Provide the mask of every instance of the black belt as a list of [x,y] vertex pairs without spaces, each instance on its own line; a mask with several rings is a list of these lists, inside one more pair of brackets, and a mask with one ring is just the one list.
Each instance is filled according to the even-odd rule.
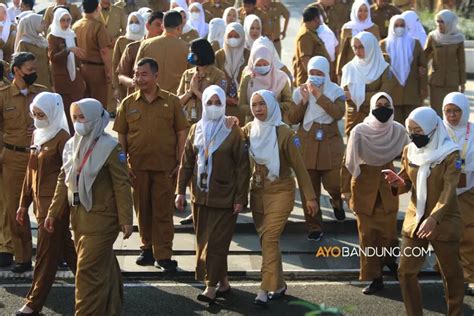
[[29,153],[30,152],[30,148],[28,147],[23,147],[9,144],[5,143],[4,146],[6,148],[13,151]]
[[91,65],[104,66],[104,63],[93,62],[89,61],[81,61],[81,64],[87,64]]
[[272,41],[275,43],[282,41],[280,40],[282,39],[277,39]]

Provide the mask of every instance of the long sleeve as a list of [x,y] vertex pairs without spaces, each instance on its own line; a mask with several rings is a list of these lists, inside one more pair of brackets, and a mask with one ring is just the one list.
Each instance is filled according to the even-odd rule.
[[281,111],[285,113],[292,107],[293,103],[292,96],[292,91],[288,81],[284,87],[280,94],[279,102]]
[[459,67],[459,80],[460,84],[465,84],[466,82],[466,68],[465,53],[464,44],[462,41],[458,46],[457,52],[457,56]]
[[420,52],[418,55],[418,59],[417,61],[418,67],[422,67],[426,69],[425,73],[424,75],[420,75],[419,78],[420,82],[419,83],[419,87],[426,90],[427,88],[428,83],[427,68],[427,60],[420,43],[418,42],[420,41],[416,41],[416,49]]
[[50,207],[48,211],[48,217],[59,217],[62,213],[64,205],[64,201],[68,199],[68,189],[65,183],[65,177],[66,177],[64,169],[61,169],[57,182],[55,191]]
[[402,168],[398,174],[405,182],[404,186],[395,187],[391,186],[392,194],[396,196],[406,193],[410,191],[412,187],[412,184],[407,172],[408,165],[407,156],[407,147],[405,147],[404,151],[403,151],[401,163]]
[[119,62],[120,64],[120,60],[121,54],[124,53],[120,51],[119,42],[120,44],[120,37],[115,43],[114,50],[113,48],[112,63],[113,74],[112,81],[112,85],[116,90],[119,86],[117,69]]
[[245,205],[247,202],[249,189],[250,179],[250,161],[248,155],[248,147],[246,142],[244,138],[243,132],[239,129],[239,141],[234,143],[233,152],[234,160],[236,161],[237,167],[236,173],[237,177],[237,187],[235,196],[234,200],[234,204],[240,204]]
[[53,39],[50,35],[48,38],[48,58],[51,63],[62,63],[66,64],[68,55],[65,44],[63,48],[61,48],[61,45],[58,45],[57,40]]
[[323,94],[323,95],[318,98],[317,103],[324,109],[326,113],[332,117],[335,121],[342,119],[344,115],[345,111],[345,101],[344,97],[341,97],[337,99],[333,102]]
[[190,130],[187,137],[186,141],[183,156],[182,154],[178,176],[176,194],[185,194],[187,186],[193,175],[196,162],[196,155],[193,144],[194,142],[194,134],[196,125],[193,125]]
[[433,51],[432,42],[433,40],[431,34],[429,34],[427,40],[424,50],[424,54],[427,61],[428,63],[433,57]]
[[346,155],[344,155],[341,166],[341,172],[340,170],[341,177],[340,181],[341,187],[341,193],[351,193],[351,184],[352,176],[351,174],[345,166],[346,160]]
[[240,83],[238,95],[239,97],[239,103],[238,105],[240,112],[243,116],[245,118],[251,115],[250,107],[249,100],[248,102],[249,97],[247,94],[247,90],[250,79],[250,76],[246,76],[244,77],[243,77]]
[[[20,199],[20,207],[28,208],[31,204],[33,201],[31,183],[32,185],[32,172],[30,168],[28,167],[24,178]],[[29,158],[31,162],[32,156],[33,154],[32,155],[31,153]]]

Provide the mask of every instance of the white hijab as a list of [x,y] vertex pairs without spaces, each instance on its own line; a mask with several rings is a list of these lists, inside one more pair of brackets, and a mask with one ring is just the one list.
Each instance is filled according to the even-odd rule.
[[186,16],[186,22],[183,27],[182,33],[183,35],[186,34],[194,29],[190,24],[189,18],[189,14],[184,8],[180,7],[176,7],[175,6],[174,11],[181,13],[184,12]]
[[[224,68],[226,73],[234,82],[237,87],[239,86],[238,79],[240,69],[245,63],[244,50],[245,52],[245,33],[242,25],[236,22],[234,22],[227,25],[224,36],[224,43],[223,47],[225,54],[225,61]],[[230,47],[228,44],[228,34],[233,31],[239,34],[240,40],[240,45],[237,47]]]
[[254,46],[261,45],[266,46],[269,50],[273,52],[273,61],[272,61],[277,69],[281,69],[280,70],[286,66],[281,60],[275,47],[273,43],[268,37],[264,36],[261,36],[255,40],[253,44]]
[[[471,189],[474,185],[474,124],[469,122],[470,111],[469,100],[465,95],[459,92],[451,92],[443,99],[443,122],[452,140],[458,144],[464,159],[465,159],[465,165],[463,171],[466,175],[467,185],[465,188],[457,188],[457,194],[459,195]],[[462,112],[462,116],[460,122],[455,127],[449,124],[444,113],[444,109],[449,104],[453,104],[460,108]],[[464,154],[464,146],[466,142],[466,137],[468,125],[469,125],[469,137],[467,140],[467,146]]]
[[226,31],[226,25],[223,19],[221,18],[214,18],[210,21],[209,26],[209,33],[207,38],[210,43],[214,43],[212,42],[216,41],[219,43],[219,48],[223,48],[225,31]]
[[460,44],[458,43],[464,42],[465,38],[463,33],[457,28],[458,18],[456,14],[448,10],[443,10],[437,13],[435,17],[435,21],[439,19],[444,20],[445,29],[445,33],[441,33],[438,29],[432,31],[433,38],[438,44],[445,45]]
[[251,14],[245,17],[243,27],[244,27],[245,35],[246,48],[250,50],[252,47],[255,40],[251,39],[250,33],[251,27],[254,22],[254,21],[258,21],[261,30],[262,32],[262,23],[259,17],[253,14]]
[[366,32],[362,32],[353,37],[351,45],[354,45],[354,40],[358,39],[364,48],[365,52],[365,58],[361,59],[356,56],[348,63],[344,66],[342,70],[341,87],[348,87],[352,100],[355,104],[358,112],[365,99],[365,93],[366,85],[378,79],[389,65],[384,58],[377,39],[372,33]]
[[[170,9],[173,9],[173,5],[175,5],[182,8],[187,12],[188,12],[188,5],[186,0],[171,0],[170,3]],[[176,10],[176,7],[175,8]]]
[[[352,29],[352,36],[354,36],[361,32],[362,32],[369,28],[373,26],[374,24],[371,19],[371,12],[369,3],[365,0],[356,0],[353,4],[351,10],[350,17],[350,21],[344,24],[342,28],[345,29]],[[364,5],[367,7],[368,13],[366,20],[362,21],[359,20],[358,15],[359,8]]]
[[378,120],[371,112],[376,109],[377,101],[381,98],[386,98],[389,102],[389,108],[395,111],[392,98],[386,92],[378,92],[370,99],[370,112],[369,116],[365,118],[363,122],[356,125],[350,134],[347,145],[345,166],[355,179],[360,175],[360,165],[365,164],[371,166],[382,166],[392,161],[402,153],[403,149],[409,142],[409,138],[404,126],[393,120],[394,113],[387,122],[383,123]]
[[199,11],[199,19],[195,21],[190,18],[189,19],[190,24],[193,28],[197,30],[199,34],[199,37],[204,38],[208,35],[209,29],[209,24],[205,22],[205,15],[204,10],[201,4],[197,2],[195,2],[190,5],[188,11],[190,15],[192,8],[197,8]]
[[18,52],[18,46],[21,41],[27,42],[36,46],[43,48],[47,48],[48,44],[47,40],[41,35],[43,26],[42,22],[43,16],[35,13],[30,13],[22,18],[18,24],[18,28],[17,35],[15,43],[15,52]]
[[[323,94],[333,102],[337,99],[344,96],[344,92],[342,88],[330,80],[330,66],[328,61],[325,57],[319,56],[315,56],[310,59],[308,63],[308,77],[311,70],[317,70],[322,71],[325,75],[325,81],[322,87]],[[324,124],[329,124],[335,121],[317,102],[316,98],[310,92],[308,104],[305,114],[302,127],[308,132],[311,128],[314,122]],[[294,103],[298,104],[302,101],[301,88],[299,87],[293,91],[293,99]],[[306,84],[311,84],[309,78]]]
[[[238,12],[236,8],[231,6],[232,7],[229,7],[224,10],[223,17],[222,17],[224,21],[227,25],[231,23],[227,23],[227,19],[230,12],[231,11],[233,10],[235,12],[236,18],[237,18],[235,22],[239,22],[238,21]],[[230,22],[233,23],[235,23],[234,22]]]
[[421,23],[419,18],[415,11],[407,10],[409,11],[405,11],[400,15],[405,19],[406,25],[406,27],[408,31],[410,36],[418,40],[424,49],[427,37],[426,31]]
[[[74,103],[78,105],[85,117],[87,125],[91,128],[91,132],[87,136],[82,136],[77,133],[66,143],[63,154],[63,166],[66,176],[65,182],[69,189],[68,192],[70,204],[72,204],[73,193],[78,191],[81,205],[89,212],[93,206],[92,193],[92,187],[98,174],[109,157],[112,151],[118,144],[117,140],[105,131],[110,119],[108,112],[104,110],[102,105],[98,100],[87,98]],[[89,158],[85,164],[79,176],[79,182],[76,181],[79,168],[83,161],[87,152],[96,143]]]
[[334,32],[329,28],[329,26],[324,23],[324,19],[323,16],[320,16],[321,23],[321,28],[320,28],[316,30],[317,34],[321,40],[322,40],[329,55],[330,59],[331,62],[335,61],[336,57],[336,47],[337,47],[339,43],[336,37]]
[[[72,18],[70,12],[63,8],[59,8],[55,10],[52,24],[50,33],[53,35],[64,39],[66,44],[66,48],[71,48],[76,47],[75,38],[76,36],[74,32],[69,26],[67,30],[64,30],[61,28],[60,21],[65,15],[67,15]],[[69,75],[71,81],[74,81],[76,77],[76,72],[75,55],[70,51],[67,58],[67,68]]]
[[254,117],[251,128],[250,135],[250,149],[249,153],[256,163],[266,166],[269,171],[267,177],[270,181],[274,181],[279,177],[280,169],[279,148],[276,128],[279,126],[284,124],[281,117],[281,110],[273,92],[266,90],[260,90],[253,93],[251,99],[258,94],[264,99],[267,107],[267,118],[263,121],[258,120],[253,113]]
[[407,27],[405,25],[405,32],[401,37],[397,36],[394,31],[394,26],[397,20],[401,20],[405,21],[401,15],[395,15],[390,20],[387,39],[386,42],[386,49],[391,61],[391,69],[401,85],[405,86],[407,78],[409,76],[413,59],[413,53],[416,42],[414,38],[410,37],[407,31]]
[[[143,17],[140,13],[136,11],[129,14],[127,24],[126,32],[125,36],[128,40],[135,41],[139,41],[143,39],[145,34],[145,22]],[[136,17],[139,23],[139,32],[137,33],[132,33],[130,29],[130,25],[131,19],[132,17]]]
[[430,135],[429,143],[424,147],[418,149],[413,142],[408,145],[407,157],[410,162],[419,166],[416,183],[416,194],[417,200],[416,219],[417,225],[421,220],[425,213],[427,194],[427,180],[431,172],[431,168],[439,164],[450,154],[459,150],[459,146],[451,140],[441,119],[431,107],[419,107],[410,113],[406,121],[406,126],[408,130],[408,120],[416,122],[423,131],[425,135]]
[[35,107],[41,110],[46,116],[49,123],[48,127],[35,129],[33,137],[33,145],[39,149],[43,145],[55,137],[61,130],[65,130],[69,135],[69,129],[65,112],[62,98],[58,93],[43,92],[35,96],[35,97],[30,105],[30,112],[33,113],[33,108]]
[[[207,172],[207,188],[203,190],[208,191],[210,181],[212,174],[213,158],[213,154],[227,138],[231,131],[231,128],[227,128],[225,123],[226,119],[225,117],[226,97],[225,91],[220,87],[216,85],[211,85],[203,91],[202,100],[202,105],[203,111],[201,120],[196,123],[196,126],[194,140],[194,146],[198,151],[197,168],[197,183],[201,184],[201,174]],[[211,97],[215,96],[217,95],[221,103],[220,107],[223,109],[221,117],[217,120],[211,120],[207,111],[208,108],[207,103]],[[207,171],[206,169],[206,161],[205,152],[208,147],[208,155]],[[198,189],[203,189],[198,185]]]

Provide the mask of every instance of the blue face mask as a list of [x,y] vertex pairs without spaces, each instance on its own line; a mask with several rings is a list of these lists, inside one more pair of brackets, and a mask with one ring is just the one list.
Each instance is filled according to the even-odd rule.
[[191,53],[188,54],[187,59],[188,63],[192,65],[196,65],[195,54],[191,52]]
[[323,85],[325,82],[325,78],[324,76],[310,75],[309,78],[310,83],[315,86],[319,87]]
[[321,33],[324,29],[324,28],[323,24],[320,24],[316,29],[316,33],[318,34],[322,34]]
[[271,66],[269,65],[267,66],[255,66],[254,69],[255,73],[259,74],[260,75],[264,75],[270,72],[271,68]]

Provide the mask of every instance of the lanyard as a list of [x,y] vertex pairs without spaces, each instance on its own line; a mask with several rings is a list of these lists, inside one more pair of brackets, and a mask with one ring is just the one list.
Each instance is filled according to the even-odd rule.
[[104,13],[102,9],[100,11],[100,15],[104,24],[107,26],[108,21],[110,16],[110,11],[108,11],[109,13],[107,17],[104,17]]
[[[465,141],[464,140],[463,148],[461,154],[461,158],[464,160],[466,156],[468,143],[469,138],[470,134],[470,125],[472,125],[468,122],[466,130]],[[458,143],[458,140],[455,134],[452,134],[451,136],[456,143]],[[450,134],[452,133],[450,132],[449,132]]]
[[78,169],[77,176],[77,185],[79,182],[79,178],[80,174],[84,167],[90,157],[95,146],[98,140],[98,138],[96,138],[93,143],[84,156],[83,160],[82,160],[81,164]]

